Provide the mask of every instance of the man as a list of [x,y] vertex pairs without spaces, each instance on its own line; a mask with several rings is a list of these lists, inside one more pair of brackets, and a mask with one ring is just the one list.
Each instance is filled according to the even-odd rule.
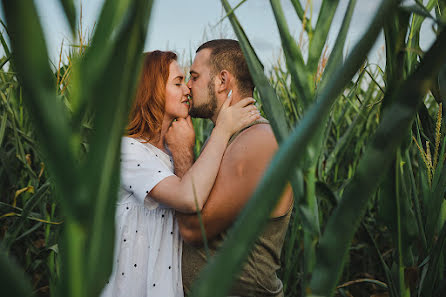
[[[232,137],[224,154],[214,186],[202,211],[202,217],[211,254],[215,253],[225,238],[228,230],[251,196],[278,147],[272,129],[266,120],[262,119],[249,126]],[[192,97],[190,115],[194,117],[209,118],[215,123],[221,106],[232,90],[232,105],[244,98],[253,96],[254,85],[238,42],[234,40],[221,39],[206,42],[197,49],[195,58],[190,70],[191,77],[187,84],[191,91]],[[293,200],[289,185],[278,201],[267,226],[257,241],[231,291],[231,295],[244,296],[283,296],[282,282],[276,277],[276,270],[280,268],[280,254],[289,221]],[[183,283],[186,295],[188,294],[192,283],[206,263],[206,257],[202,242],[200,226],[197,216],[177,213],[179,228],[184,240],[182,265]],[[176,173],[185,172],[192,163],[193,151],[172,150]]]

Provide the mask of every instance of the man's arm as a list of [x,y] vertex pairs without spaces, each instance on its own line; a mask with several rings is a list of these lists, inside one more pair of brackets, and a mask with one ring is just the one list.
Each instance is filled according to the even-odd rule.
[[172,150],[171,151],[174,162],[174,171],[175,175],[181,178],[192,166],[194,161],[194,157],[193,146],[192,148],[188,147],[184,147],[180,148],[176,148]]
[[[242,132],[226,150],[214,185],[209,197],[202,211],[202,217],[208,239],[213,237],[225,230],[232,224],[253,193],[278,147],[272,131],[269,125],[261,124],[253,126]],[[177,213],[177,218],[183,239],[187,242],[198,244],[202,242],[202,237],[198,217],[195,215]],[[285,207],[289,207],[292,197],[289,197]]]

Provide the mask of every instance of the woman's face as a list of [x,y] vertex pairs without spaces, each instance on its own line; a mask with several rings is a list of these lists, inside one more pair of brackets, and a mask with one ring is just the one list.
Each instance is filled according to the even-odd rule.
[[166,85],[166,94],[165,111],[165,115],[173,119],[181,117],[182,118],[186,118],[189,113],[189,102],[188,98],[190,91],[187,85],[186,87],[184,74],[176,61],[172,61],[169,68],[169,76]]

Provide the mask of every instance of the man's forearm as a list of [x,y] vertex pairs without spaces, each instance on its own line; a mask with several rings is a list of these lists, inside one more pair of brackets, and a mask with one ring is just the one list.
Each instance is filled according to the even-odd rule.
[[174,171],[175,175],[181,178],[192,166],[193,165],[194,157],[193,149],[187,148],[183,148],[178,150],[173,150],[171,151],[174,163]]

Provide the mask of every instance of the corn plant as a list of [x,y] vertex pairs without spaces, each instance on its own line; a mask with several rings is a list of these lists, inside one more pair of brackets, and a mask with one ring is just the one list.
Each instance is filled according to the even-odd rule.
[[[256,94],[280,144],[280,149],[254,195],[233,228],[222,250],[211,262],[194,288],[192,296],[224,296],[286,181],[291,180],[295,198],[295,207],[283,253],[281,276],[287,296],[332,296],[335,290],[344,297],[348,295],[348,286],[365,282],[380,286],[390,296],[443,296],[446,234],[444,192],[446,184],[444,130],[446,83],[444,20],[444,1],[431,0],[425,5],[418,0],[413,6],[400,5],[398,1],[383,1],[371,25],[347,58],[343,59],[343,50],[356,0],[350,0],[332,52],[327,54],[327,36],[339,1],[323,1],[316,25],[312,25],[311,16],[298,0],[291,0],[308,40],[309,59],[304,60],[302,50],[289,32],[279,0],[270,1],[281,37],[286,63],[277,65],[268,78],[264,73],[262,65],[233,12],[243,1],[233,9],[223,0],[223,4],[246,57],[257,88]],[[40,288],[39,274],[49,275],[51,295],[72,296],[97,296],[110,272],[113,241],[113,218],[117,187],[119,142],[134,85],[152,1],[109,1],[105,2],[93,39],[88,46],[79,40],[79,54],[70,56],[67,63],[54,71],[50,69],[39,23],[31,0],[23,8],[9,1],[3,1],[12,52],[1,35],[5,56],[0,60],[1,66],[9,65],[9,71],[0,71],[1,85],[0,135],[1,153],[1,193],[8,193],[0,204],[0,219],[8,221],[2,228],[0,283],[8,295],[25,296],[35,293],[48,293],[48,288]],[[375,251],[385,279],[362,279],[349,281],[354,236]],[[366,56],[381,29],[385,32],[386,66],[383,70],[367,61]],[[438,38],[425,54],[419,47],[421,26],[426,18],[433,20]],[[18,264],[34,277],[32,287],[10,256],[24,254],[17,242],[23,242],[32,254]],[[209,121],[194,120],[197,137],[196,155],[210,129]],[[72,1],[61,1],[74,35],[76,15]],[[382,243],[391,246],[390,253],[384,253]]]
[[[388,218],[395,221],[396,228],[394,233],[395,261],[391,268],[382,260],[388,283],[383,285],[391,296],[410,296],[411,292],[405,277],[407,265],[403,258],[408,254],[404,249],[410,249],[412,245],[404,245],[411,237],[405,233],[413,225],[401,226],[415,217],[409,207],[414,205],[411,195],[418,195],[418,188],[410,194],[405,193],[401,177],[405,156],[411,129],[428,91],[434,86],[445,84],[438,76],[446,57],[446,37],[443,29],[442,10],[436,15],[437,37],[429,51],[414,57],[406,55],[404,44],[415,41],[405,39],[410,16],[413,20],[413,36],[418,36],[422,21],[429,9],[420,3],[415,7],[400,6],[399,1],[383,1],[371,25],[346,59],[342,62],[342,54],[352,12],[356,1],[350,1],[342,25],[320,81],[316,80],[319,61],[338,1],[323,1],[315,29],[311,27],[299,2],[291,1],[309,36],[309,58],[304,61],[301,51],[288,30],[279,1],[270,0],[279,30],[291,84],[286,94],[296,94],[289,104],[298,125],[289,132],[284,109],[265,75],[260,61],[227,1],[221,0],[240,42],[262,101],[263,108],[281,146],[254,195],[231,230],[227,240],[218,255],[212,259],[195,285],[192,296],[224,296],[266,219],[286,181],[290,180],[293,186],[297,211],[295,216],[303,228],[301,240],[303,244],[301,294],[309,296],[332,296],[343,270],[354,233],[358,228],[372,198],[386,189],[382,181],[389,179],[395,192],[386,199],[394,207]],[[365,59],[381,29],[385,32],[387,66],[385,72],[386,86],[379,88],[384,96],[379,102],[371,102],[373,106],[379,104],[377,129],[360,155],[356,166],[346,182],[335,195],[336,205],[324,225],[322,236],[316,197],[316,173],[320,171],[319,178],[333,175],[322,162],[331,170],[336,156],[344,151],[353,130],[347,130],[327,160],[321,158],[322,144],[327,142],[330,110],[345,89],[350,86],[356,73],[363,76]],[[433,217],[426,211],[425,218],[429,216],[435,231],[431,240],[432,248],[427,250],[418,260],[423,267],[416,294],[429,297],[439,287],[443,278],[444,223],[438,221],[439,214]],[[438,205],[444,198],[444,186],[437,183],[437,187],[433,192]],[[365,104],[363,109],[357,112],[359,123],[368,111]],[[411,58],[411,64],[400,64],[406,57]],[[395,175],[387,175],[394,168]],[[440,213],[439,207],[430,206]],[[411,174],[403,173],[409,179]]]
[[[43,153],[43,160],[48,168],[61,209],[63,227],[59,246],[60,274],[55,281],[52,296],[98,296],[111,272],[114,237],[114,212],[119,182],[119,161],[120,141],[138,76],[142,51],[147,30],[152,1],[118,1],[110,0],[105,2],[90,45],[80,57],[71,61],[73,67],[63,69],[55,75],[51,70],[42,31],[33,1],[2,1],[12,51],[8,56],[12,63],[12,69],[20,84],[20,96],[14,99],[4,98],[5,105],[21,99],[31,118],[39,148]],[[8,295],[25,296],[32,294],[29,286],[20,275],[20,270],[1,252],[1,264],[2,287]],[[76,30],[76,16],[73,1],[61,1],[73,34]],[[27,217],[44,190],[43,186],[34,192],[41,194],[33,199],[22,209],[15,209],[23,218]],[[70,74],[70,82],[67,88],[60,88],[62,78]],[[6,244],[17,236],[6,236]],[[86,124],[93,128],[85,132]],[[2,115],[2,123],[8,120]],[[19,151],[24,149],[18,143]]]

